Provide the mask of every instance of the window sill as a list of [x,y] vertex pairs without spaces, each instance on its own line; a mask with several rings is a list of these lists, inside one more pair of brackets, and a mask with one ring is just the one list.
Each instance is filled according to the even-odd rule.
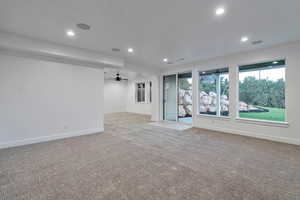
[[268,126],[277,127],[281,127],[288,128],[289,127],[289,123],[287,122],[279,122],[275,121],[259,120],[243,118],[236,118],[237,122],[244,123],[254,124],[259,125]]
[[151,104],[148,102],[134,102],[137,104]]
[[223,120],[230,120],[230,117],[222,116],[211,115],[205,114],[197,114],[197,117],[212,118]]

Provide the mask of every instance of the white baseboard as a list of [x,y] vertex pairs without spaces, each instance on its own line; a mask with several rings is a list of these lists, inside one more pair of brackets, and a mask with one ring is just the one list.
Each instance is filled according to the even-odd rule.
[[217,131],[227,133],[238,135],[246,136],[255,138],[268,140],[278,142],[286,143],[296,145],[300,145],[300,140],[288,138],[283,137],[269,136],[271,135],[258,134],[250,132],[235,130],[231,129],[227,129],[216,127],[200,126],[196,126],[194,127],[200,128]]
[[110,114],[117,113],[121,113],[128,112],[124,109],[123,111],[123,109],[121,110],[109,111],[105,111],[104,114]]
[[39,137],[35,138],[29,138],[21,140],[13,141],[5,143],[0,143],[0,149],[8,148],[13,147],[26,145],[44,142],[56,140],[66,138],[79,136],[84,135],[94,134],[99,132],[103,132],[105,130],[102,128],[95,128],[93,129],[89,129],[71,132],[68,132],[57,134],[46,136]]
[[146,112],[139,112],[133,111],[135,112],[131,111],[127,111],[125,112],[129,113],[137,114],[150,116],[153,114]]

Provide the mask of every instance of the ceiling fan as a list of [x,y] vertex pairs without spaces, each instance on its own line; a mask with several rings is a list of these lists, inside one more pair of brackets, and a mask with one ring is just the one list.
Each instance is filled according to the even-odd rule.
[[116,73],[115,77],[114,77],[109,80],[122,81],[128,81],[128,79],[126,78],[121,77],[119,72],[117,73]]
[[121,75],[118,73],[117,72],[115,79],[116,81],[120,81],[124,80],[128,81],[128,79],[127,78],[123,78],[119,76]]

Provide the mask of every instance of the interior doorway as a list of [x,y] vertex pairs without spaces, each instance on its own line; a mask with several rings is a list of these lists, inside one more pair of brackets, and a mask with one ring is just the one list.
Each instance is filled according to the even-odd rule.
[[183,123],[192,124],[192,112],[193,108],[192,101],[192,72],[186,72],[180,73],[175,74],[167,75],[163,77],[163,119],[169,121],[175,121]]

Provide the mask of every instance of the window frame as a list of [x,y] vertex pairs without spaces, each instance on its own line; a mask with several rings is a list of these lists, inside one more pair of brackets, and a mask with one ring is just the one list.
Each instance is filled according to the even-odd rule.
[[148,90],[149,88],[148,93],[149,91],[148,102],[149,103],[151,104],[152,102],[152,97],[153,99],[152,92],[152,85],[153,85],[152,81],[148,81],[149,86]]
[[[230,86],[230,68],[229,66],[225,66],[225,67],[204,68],[203,70],[199,69],[196,70],[197,78],[197,83],[198,83],[196,88],[197,90],[197,99],[196,97],[197,105],[197,116],[212,118],[222,119],[229,120],[231,115],[230,110],[230,95],[231,91]],[[218,105],[218,110],[216,111],[216,115],[213,115],[200,113],[199,103],[200,99],[200,92],[201,92],[199,87],[201,83],[200,82],[200,73],[210,71],[217,70],[221,70],[224,69],[228,69],[229,87],[229,97],[228,95],[229,101],[229,108],[228,112],[229,112],[228,116],[221,115],[220,104],[220,96],[218,93],[218,101],[217,99]],[[219,94],[220,90],[220,84],[216,84],[218,85],[218,89],[217,87],[216,90]],[[220,82],[220,78],[219,76],[219,80]],[[220,74],[222,74],[221,72]]]
[[[146,103],[146,82],[142,81],[143,82],[136,82],[135,85],[135,103],[139,104],[143,104]],[[144,86],[144,93],[143,91],[144,97],[144,101],[138,101],[138,86],[139,84],[143,84]]]
[[[236,71],[235,75],[236,81],[235,80],[236,87],[235,112],[235,120],[238,122],[250,124],[262,125],[280,127],[287,127],[289,126],[288,117],[288,106],[287,102],[288,100],[287,89],[288,81],[287,83],[288,76],[287,78],[288,66],[288,60],[285,58],[278,58],[274,57],[276,58],[262,60],[258,60],[254,62],[243,63],[236,66]],[[260,119],[242,118],[240,116],[239,110],[240,94],[239,87],[240,89],[239,77],[240,67],[242,66],[249,65],[253,65],[270,62],[278,61],[280,60],[284,60],[285,62],[285,94],[285,121],[264,120]]]

